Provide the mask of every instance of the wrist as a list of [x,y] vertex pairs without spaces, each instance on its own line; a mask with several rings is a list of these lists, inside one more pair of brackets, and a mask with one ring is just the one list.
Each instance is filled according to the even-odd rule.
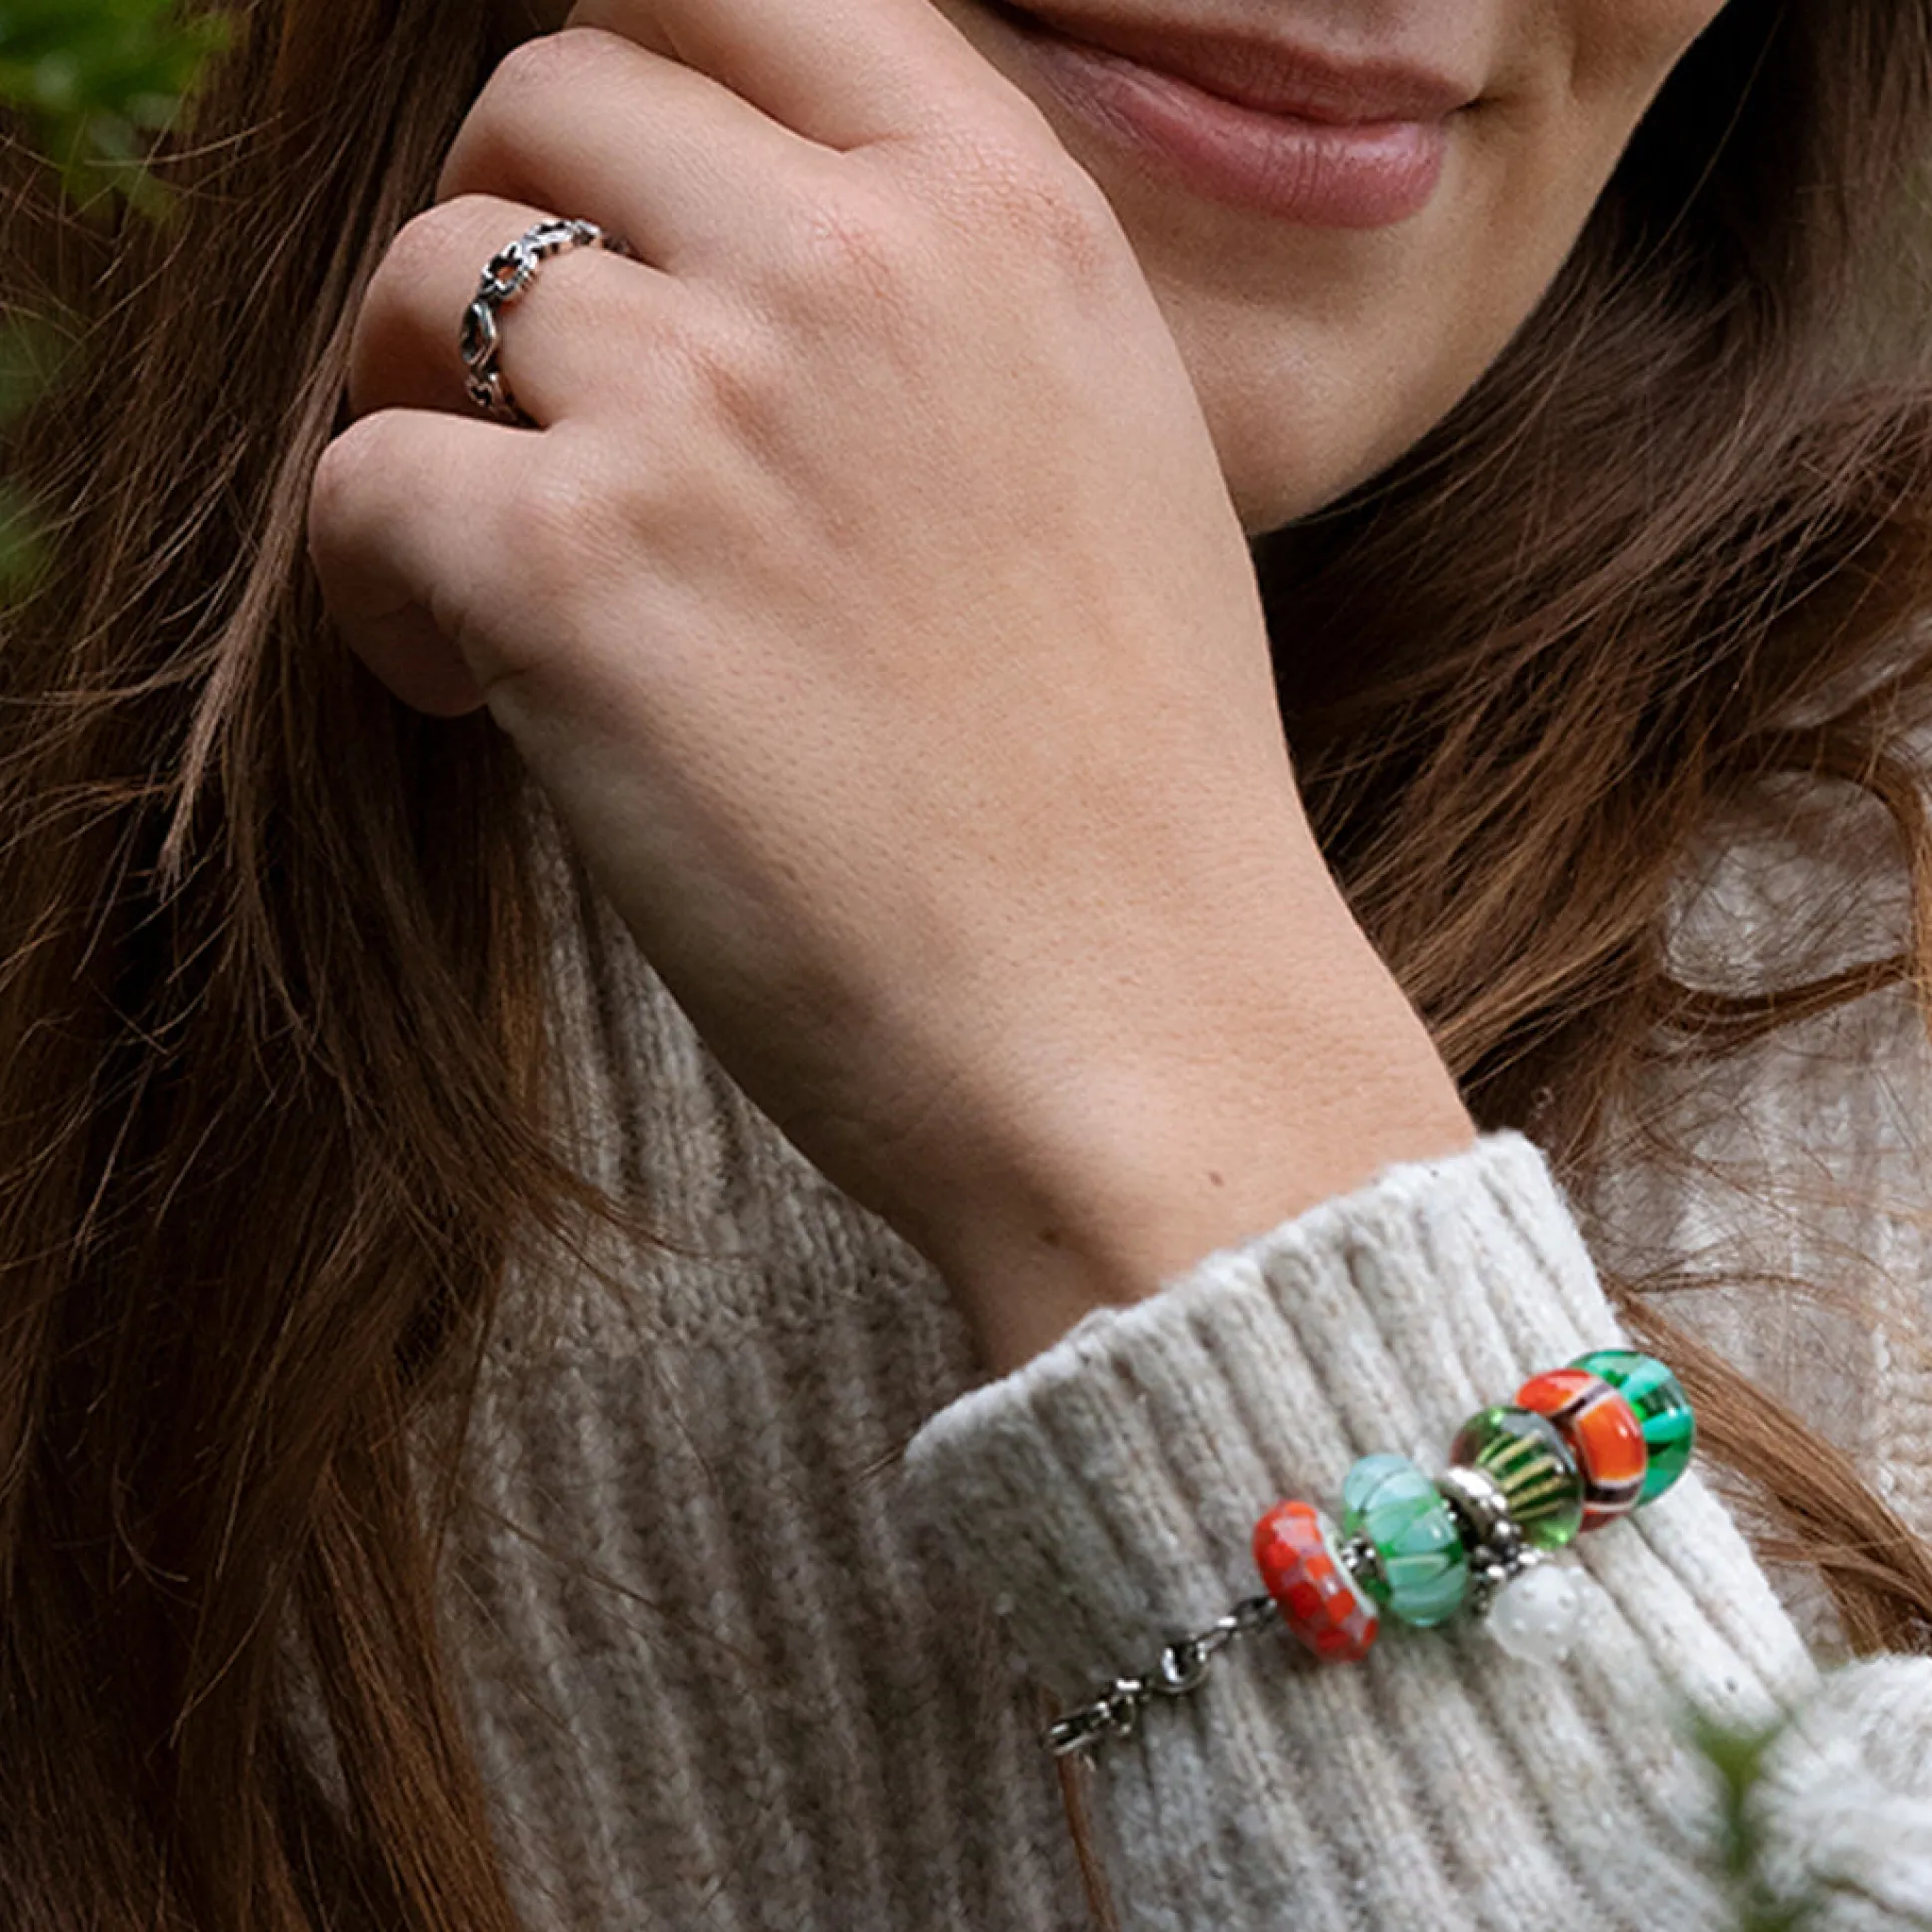
[[1320,971],[1275,971],[1252,1005],[1219,998],[1204,1016],[1218,1022],[1192,1037],[1168,1035],[1026,1083],[1033,1098],[997,1163],[998,1181],[962,1192],[960,1212],[922,1231],[920,1244],[946,1277],[990,1366],[1001,1374],[1021,1365],[1094,1309],[1141,1300],[1215,1251],[1253,1239],[1325,1200],[1365,1185],[1391,1164],[1449,1156],[1473,1145],[1477,1131],[1426,1029],[1358,928],[1345,913],[1341,930],[1298,938],[1321,949]]

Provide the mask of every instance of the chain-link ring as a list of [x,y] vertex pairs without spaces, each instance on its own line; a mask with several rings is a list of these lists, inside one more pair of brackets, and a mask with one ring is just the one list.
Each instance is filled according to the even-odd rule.
[[500,369],[501,311],[521,297],[533,283],[543,260],[572,247],[596,246],[627,257],[635,253],[626,242],[588,221],[547,218],[492,258],[483,271],[476,294],[464,315],[458,342],[466,372],[466,392],[473,405],[493,420],[512,426],[535,426],[517,404]]

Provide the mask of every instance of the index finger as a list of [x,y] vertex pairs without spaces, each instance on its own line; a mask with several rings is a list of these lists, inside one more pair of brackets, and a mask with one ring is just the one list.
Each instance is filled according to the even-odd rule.
[[709,75],[779,122],[814,141],[843,151],[916,135],[966,112],[1026,104],[1026,100],[929,0],[577,0],[566,22],[615,32]]

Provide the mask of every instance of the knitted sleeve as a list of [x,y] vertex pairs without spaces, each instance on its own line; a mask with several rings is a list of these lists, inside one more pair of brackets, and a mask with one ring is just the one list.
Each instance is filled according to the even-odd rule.
[[[1715,1786],[1680,1730],[1688,1707],[1750,1728],[1789,1718],[1766,1790],[1771,1866],[1787,1888],[1821,1887],[1820,1929],[1932,1924],[1932,1659],[1882,1659],[1821,1676],[1737,1527],[1695,1466],[1667,1495],[1571,1546],[1600,1589],[1565,1665],[1518,1662],[1475,1620],[1425,1632],[1390,1624],[1362,1664],[1319,1665],[1277,1627],[1235,1640],[1191,1694],[1150,1703],[1132,1737],[1104,1741],[1081,1778],[1123,1932],[1448,1932],[1596,1925],[1674,1932],[1728,1932],[1739,1923],[1715,1861]],[[1149,1671],[1165,1641],[1204,1627],[1259,1587],[1250,1551],[1253,1521],[1277,1499],[1301,1495],[1333,1511],[1344,1472],[1359,1454],[1394,1449],[1436,1468],[1462,1419],[1586,1350],[1623,1341],[1569,1207],[1531,1142],[1502,1133],[1449,1160],[1390,1168],[1370,1185],[1202,1262],[1142,1304],[1093,1314],[1020,1371],[961,1397],[927,1422],[907,1453],[908,1500],[1008,1619],[1016,1645],[1063,1707],[1085,1702],[1117,1675]]]

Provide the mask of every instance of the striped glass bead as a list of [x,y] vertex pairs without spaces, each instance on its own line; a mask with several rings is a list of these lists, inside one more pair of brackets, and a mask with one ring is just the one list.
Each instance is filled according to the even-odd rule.
[[1447,1621],[1461,1606],[1468,1586],[1468,1558],[1450,1508],[1431,1480],[1405,1456],[1378,1453],[1358,1460],[1342,1483],[1344,1533],[1365,1537],[1379,1558],[1380,1575],[1364,1574],[1364,1584],[1377,1601],[1407,1624],[1427,1628]]
[[1601,1377],[1622,1395],[1639,1418],[1648,1452],[1648,1466],[1639,1502],[1650,1503],[1666,1492],[1685,1471],[1695,1447],[1695,1420],[1692,1407],[1677,1377],[1663,1362],[1631,1349],[1601,1349],[1578,1358],[1572,1365]]
[[1483,1470],[1496,1483],[1507,1500],[1512,1518],[1529,1544],[1552,1550],[1570,1542],[1582,1527],[1585,1483],[1577,1462],[1555,1426],[1542,1415],[1518,1406],[1498,1405],[1484,1409],[1461,1426],[1450,1450],[1451,1463]]
[[1325,1660],[1354,1662],[1366,1656],[1379,1631],[1377,1606],[1340,1557],[1332,1524],[1325,1514],[1303,1500],[1278,1503],[1258,1521],[1254,1535],[1254,1555],[1262,1580],[1289,1629],[1306,1647]]
[[1525,1382],[1514,1397],[1515,1406],[1544,1415],[1554,1424],[1579,1464],[1584,1486],[1583,1532],[1601,1528],[1634,1508],[1638,1503],[1649,1461],[1641,1421],[1624,1397],[1607,1382],[1584,1368],[1568,1367],[1543,1373]]

